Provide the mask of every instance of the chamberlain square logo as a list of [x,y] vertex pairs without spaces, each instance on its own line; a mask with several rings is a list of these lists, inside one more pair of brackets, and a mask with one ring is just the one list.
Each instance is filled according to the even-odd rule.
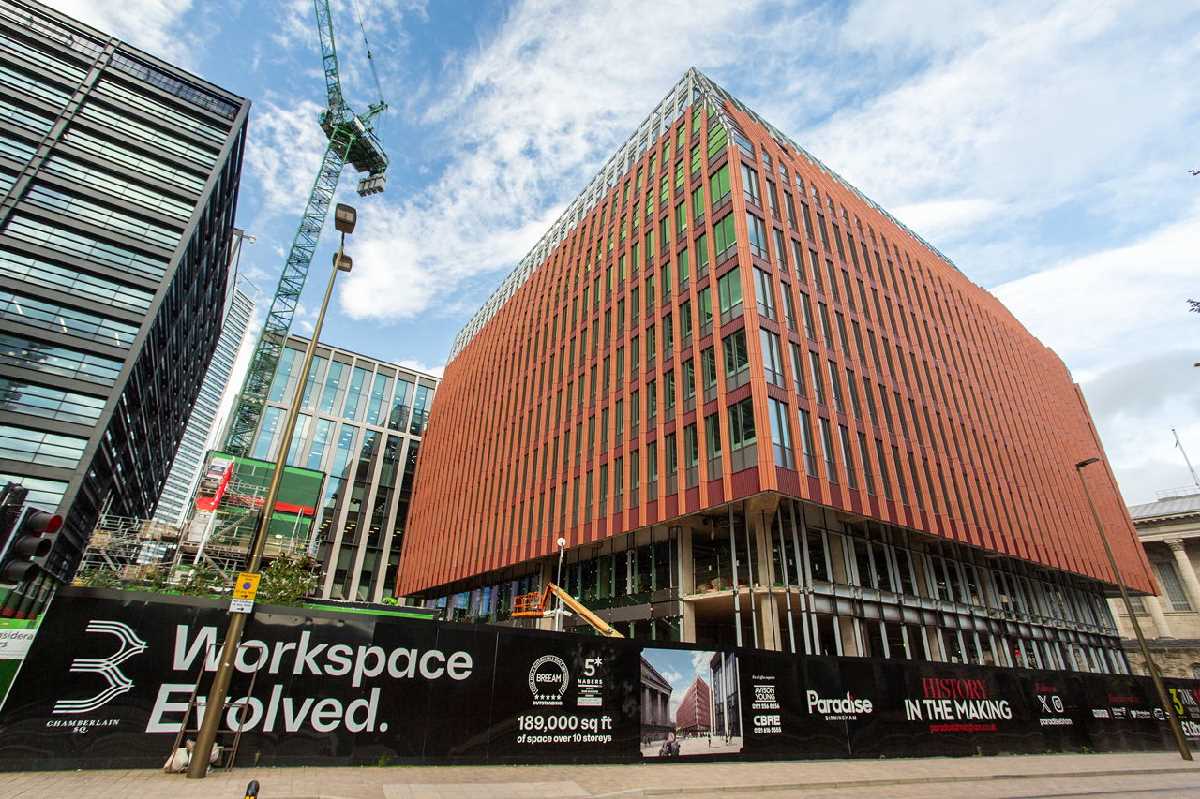
[[[99,677],[105,685],[99,692],[86,699],[63,699],[56,701],[52,709],[52,714],[76,716],[93,712],[134,687],[134,682],[119,668],[125,661],[146,651],[149,646],[131,628],[122,622],[107,620],[91,620],[87,626],[85,632],[109,635],[117,640],[117,648],[104,658],[75,658],[69,668],[70,673],[93,674]],[[86,733],[90,727],[111,726],[119,723],[119,719],[65,719],[47,721],[47,726],[67,728],[79,733]]]

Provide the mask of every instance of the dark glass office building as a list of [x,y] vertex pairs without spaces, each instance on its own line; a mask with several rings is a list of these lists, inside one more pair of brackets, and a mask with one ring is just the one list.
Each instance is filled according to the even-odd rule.
[[[19,481],[30,489],[30,502],[63,514],[66,522],[46,567],[64,579],[72,574],[99,512],[144,518],[152,516],[220,334],[249,102],[44,6],[23,0],[0,1],[0,482]],[[25,596],[41,587],[26,586]]]

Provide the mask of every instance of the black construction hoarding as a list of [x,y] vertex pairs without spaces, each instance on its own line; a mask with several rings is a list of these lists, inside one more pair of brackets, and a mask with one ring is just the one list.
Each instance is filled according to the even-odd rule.
[[[1169,748],[1172,739],[1147,678],[988,668],[952,664],[799,656],[750,649],[714,650],[694,646],[277,607],[259,607],[247,627],[230,693],[233,705],[223,721],[227,730],[243,725],[238,762],[263,765],[494,762],[602,762],[954,755]],[[208,687],[227,618],[224,602],[92,589],[67,589],[54,599],[0,715],[0,769],[158,767],[167,758],[196,683]],[[1191,680],[1168,680],[1168,690],[1192,740],[1200,741],[1200,685]],[[197,712],[185,724],[197,727]]]

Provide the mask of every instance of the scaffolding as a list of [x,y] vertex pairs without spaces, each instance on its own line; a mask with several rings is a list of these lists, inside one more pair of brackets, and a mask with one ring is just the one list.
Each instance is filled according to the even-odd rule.
[[[221,581],[228,582],[247,567],[252,539],[264,501],[267,486],[233,477],[227,486],[216,509],[212,511],[195,510],[189,519],[181,524],[103,514],[98,521],[82,559],[76,582],[86,582],[99,572],[118,583],[180,583],[196,569],[213,570]],[[293,536],[274,535],[265,546],[264,561],[283,555],[305,556],[309,554],[309,537],[296,534],[308,517],[297,511]]]

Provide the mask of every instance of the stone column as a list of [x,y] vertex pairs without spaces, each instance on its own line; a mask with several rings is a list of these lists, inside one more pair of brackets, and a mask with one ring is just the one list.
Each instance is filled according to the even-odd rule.
[[[1152,637],[1170,638],[1173,637],[1171,633],[1158,596],[1146,596],[1142,598],[1143,604],[1146,608],[1156,629],[1152,631],[1158,634]],[[1135,618],[1130,620],[1131,625],[1136,622]],[[1134,634],[1131,626],[1130,635]]]
[[1200,582],[1185,549],[1183,540],[1168,540],[1167,543],[1175,558],[1178,570],[1183,581],[1188,598],[1194,612],[1200,612]]

